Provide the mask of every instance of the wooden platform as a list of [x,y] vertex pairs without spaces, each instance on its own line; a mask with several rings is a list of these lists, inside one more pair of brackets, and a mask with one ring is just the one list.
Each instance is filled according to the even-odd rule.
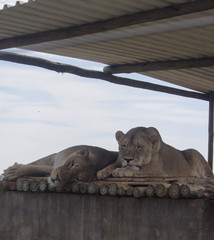
[[55,192],[77,194],[89,194],[107,196],[118,196],[122,197],[127,196],[137,198],[153,197],[164,198],[178,199],[182,198],[203,199],[214,199],[214,179],[202,179],[191,177],[187,178],[179,177],[176,178],[172,177],[164,177],[130,178],[108,178],[104,181],[86,182],[75,181],[68,184],[62,187],[54,187],[48,184],[47,178],[31,178],[19,178],[16,182],[0,181],[0,190],[3,191],[38,192]]
[[90,195],[62,193],[51,193],[47,192],[41,193],[10,191],[2,191],[0,194],[0,239],[5,240],[65,240],[69,239],[82,240],[153,240],[157,239],[166,240],[214,240],[214,201],[203,199],[182,199],[144,198],[116,197],[107,197],[99,195]]

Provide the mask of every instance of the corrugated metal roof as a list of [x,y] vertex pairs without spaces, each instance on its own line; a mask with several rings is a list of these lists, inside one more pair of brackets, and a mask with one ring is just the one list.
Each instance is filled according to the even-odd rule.
[[[59,55],[84,59],[100,62],[107,64],[118,64],[172,60],[195,58],[210,57],[214,56],[214,10],[210,10],[191,14],[160,20],[99,33],[85,35],[62,40],[36,44],[23,47],[26,49],[50,53]],[[21,5],[18,1],[15,7],[0,9],[0,39],[15,37],[30,34],[85,24],[110,19],[127,14],[165,7],[173,4],[193,1],[175,0],[131,0],[55,0],[31,0],[27,3]],[[214,91],[214,67],[203,67],[178,70],[158,71],[147,72],[143,74],[176,84],[182,86],[204,92]]]

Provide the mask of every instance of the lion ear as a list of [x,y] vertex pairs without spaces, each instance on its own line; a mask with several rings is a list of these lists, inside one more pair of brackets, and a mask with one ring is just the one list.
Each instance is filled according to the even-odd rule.
[[87,159],[89,155],[89,152],[87,148],[86,147],[82,147],[80,150],[80,154],[86,158]]
[[125,135],[122,131],[117,131],[115,135],[117,141],[120,142],[121,138]]
[[150,143],[151,141],[153,152],[155,152],[159,151],[160,147],[160,140],[159,136],[155,135],[154,135],[150,137],[149,138]]

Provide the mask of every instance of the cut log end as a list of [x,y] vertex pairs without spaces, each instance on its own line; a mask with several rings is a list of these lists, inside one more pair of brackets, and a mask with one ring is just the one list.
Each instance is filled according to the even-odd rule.
[[99,192],[99,186],[96,184],[92,182],[88,185],[88,193],[91,194],[95,194]]
[[146,189],[146,196],[149,197],[153,197],[155,194],[155,190],[153,186],[152,185],[148,185]]
[[178,184],[173,183],[169,188],[168,191],[169,196],[174,199],[176,199],[180,197],[180,188]]
[[180,188],[180,192],[181,196],[185,198],[186,197],[190,197],[191,193],[190,194],[190,189],[188,185],[183,184]]
[[71,185],[71,191],[74,193],[78,193],[80,188],[79,184],[77,182],[73,182]]
[[109,188],[107,185],[102,185],[100,188],[100,194],[104,196],[108,194]]
[[159,197],[161,198],[166,196],[167,195],[167,191],[166,187],[162,184],[158,184],[155,188],[155,194]]
[[41,180],[39,184],[39,189],[42,193],[43,192],[47,189],[47,184],[45,180]]
[[110,196],[116,196],[118,192],[118,189],[117,184],[113,183],[114,184],[110,184],[108,191],[108,192]]

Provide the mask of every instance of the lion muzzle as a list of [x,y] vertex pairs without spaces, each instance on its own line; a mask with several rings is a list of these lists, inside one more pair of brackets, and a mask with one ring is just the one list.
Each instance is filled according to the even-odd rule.
[[134,160],[134,157],[124,157],[124,159],[127,163],[128,165],[129,163],[129,162]]

